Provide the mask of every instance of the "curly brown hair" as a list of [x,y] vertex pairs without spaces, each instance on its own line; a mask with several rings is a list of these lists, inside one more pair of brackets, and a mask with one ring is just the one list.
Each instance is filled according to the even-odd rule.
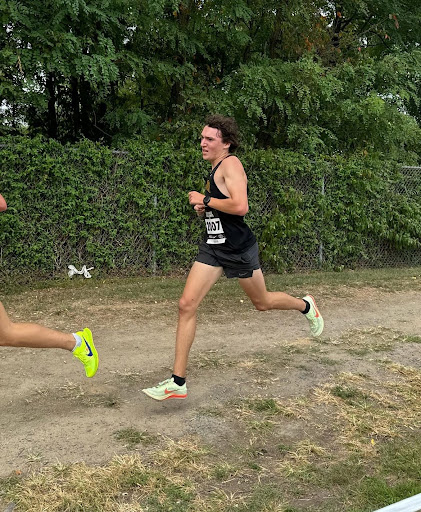
[[205,122],[208,127],[215,128],[220,131],[222,137],[223,143],[230,143],[229,152],[233,154],[239,146],[239,130],[236,122],[234,118],[228,117],[222,115],[216,114],[208,116]]

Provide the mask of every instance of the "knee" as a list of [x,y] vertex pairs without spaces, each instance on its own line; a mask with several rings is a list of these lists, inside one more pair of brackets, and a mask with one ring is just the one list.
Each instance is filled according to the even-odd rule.
[[0,325],[0,346],[9,346],[11,342],[13,342],[14,338],[13,334],[14,332],[13,327],[13,323],[9,321],[8,323],[4,325]]
[[191,315],[195,313],[197,309],[197,302],[187,297],[182,296],[179,301],[179,307],[178,305],[180,315]]

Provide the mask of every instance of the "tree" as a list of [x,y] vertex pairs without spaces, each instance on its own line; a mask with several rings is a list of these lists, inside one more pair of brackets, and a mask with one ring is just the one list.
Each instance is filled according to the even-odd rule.
[[3,30],[0,39],[0,90],[7,114],[2,129],[17,132],[24,122],[30,134],[40,132],[62,140],[74,140],[83,136],[116,144],[137,134],[151,138],[171,136],[181,141],[196,136],[206,114],[217,111],[237,116],[247,141],[262,147],[284,147],[312,154],[409,147],[419,133],[414,118],[419,121],[420,57],[419,51],[421,6],[405,0],[344,1],[316,0],[156,0],[104,0],[100,5],[92,0],[10,0],[0,6]]
[[0,90],[2,98],[7,102],[9,117],[3,125],[4,129],[16,127],[15,116],[24,121],[28,126],[29,133],[41,132],[62,140],[74,140],[83,136],[95,139],[104,136],[102,117],[106,109],[106,102],[118,82],[120,61],[124,61],[124,38],[128,31],[129,12],[125,0],[105,0],[100,3],[87,0],[48,0],[41,2],[37,0],[12,0],[2,5],[0,12],[3,30],[1,38],[0,62],[3,72],[0,76]]

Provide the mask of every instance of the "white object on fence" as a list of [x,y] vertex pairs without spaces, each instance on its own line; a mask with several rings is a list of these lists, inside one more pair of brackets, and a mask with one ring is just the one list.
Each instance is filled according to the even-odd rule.
[[84,275],[85,278],[90,278],[92,277],[89,271],[95,268],[93,267],[87,268],[86,265],[83,265],[82,269],[80,271],[76,269],[73,265],[68,265],[68,270],[69,268],[68,275],[71,279],[72,278],[74,274]]
[[411,497],[390,505],[376,511],[375,512],[421,512],[421,494],[418,494]]

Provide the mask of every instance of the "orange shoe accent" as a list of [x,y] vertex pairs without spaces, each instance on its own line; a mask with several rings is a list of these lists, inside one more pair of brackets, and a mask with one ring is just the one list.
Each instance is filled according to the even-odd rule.
[[318,306],[317,308],[316,302],[313,296],[311,295],[308,296],[311,297],[313,299],[315,307],[316,314],[315,316],[317,319],[320,315],[319,311],[318,310]]
[[174,394],[170,394],[163,399],[165,400],[170,398],[185,399],[187,396],[187,394],[180,395]]

